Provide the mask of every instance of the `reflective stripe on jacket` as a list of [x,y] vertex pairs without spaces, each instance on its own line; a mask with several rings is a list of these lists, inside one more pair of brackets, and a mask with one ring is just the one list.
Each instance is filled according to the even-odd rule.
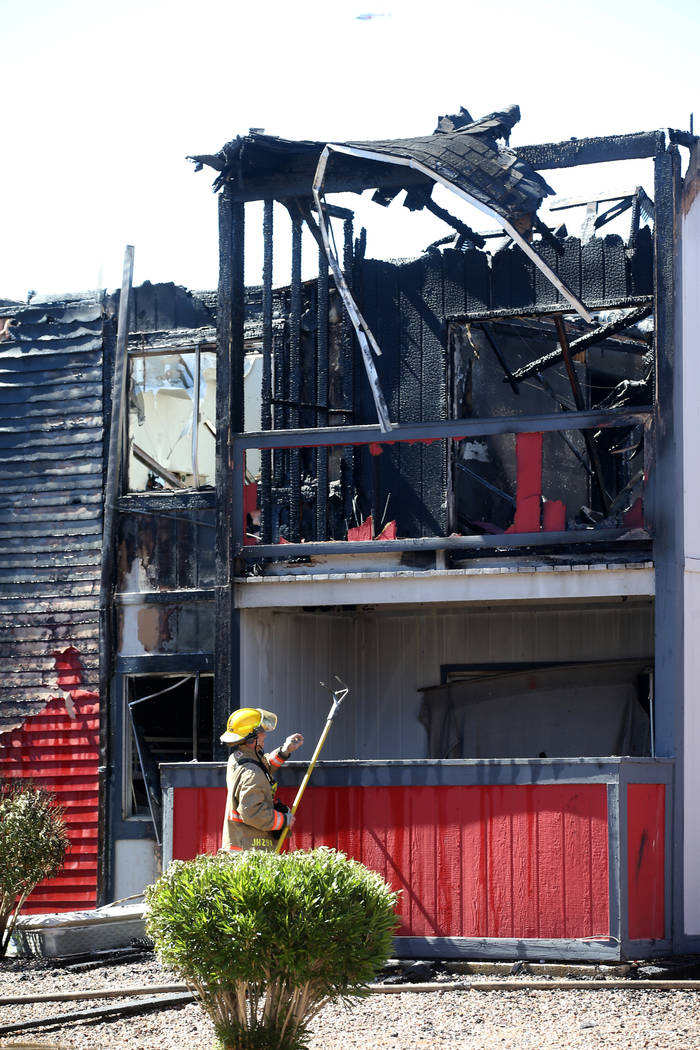
[[273,832],[281,830],[285,824],[284,815],[275,809],[273,801],[272,772],[285,762],[277,749],[268,755],[261,755],[255,752],[254,747],[239,745],[232,751],[227,764],[227,798],[222,837],[222,849],[234,851],[249,849],[261,849],[274,852],[276,841]]

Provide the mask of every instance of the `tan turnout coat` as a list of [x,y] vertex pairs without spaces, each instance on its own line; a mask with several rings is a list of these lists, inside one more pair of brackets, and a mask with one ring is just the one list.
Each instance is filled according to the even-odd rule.
[[274,852],[277,842],[273,832],[282,830],[285,824],[284,814],[274,809],[273,788],[265,772],[272,778],[275,770],[280,768],[285,759],[281,757],[279,748],[267,755],[256,752],[253,746],[239,744],[234,747],[227,762],[227,798],[222,837],[222,849],[232,851],[259,849]]

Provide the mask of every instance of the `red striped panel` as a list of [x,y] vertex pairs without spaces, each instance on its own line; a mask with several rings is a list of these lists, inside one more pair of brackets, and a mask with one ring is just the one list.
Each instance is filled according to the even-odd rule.
[[174,820],[173,835],[173,859],[191,859],[200,853],[214,853],[220,848],[226,804],[226,790],[217,788],[179,788],[174,790],[174,810],[177,815]]
[[[381,873],[402,894],[399,907],[401,935],[530,938],[573,938],[609,936],[607,791],[604,784],[538,786],[335,788],[310,787],[300,808],[290,847],[305,849],[323,844],[335,846]],[[225,801],[224,788],[177,788],[174,793],[174,857],[185,859],[219,848]],[[280,800],[292,804],[294,789],[280,789]]]
[[32,717],[19,729],[0,735],[0,776],[4,778],[31,778],[35,784],[46,788],[55,794],[64,811],[70,845],[63,870],[57,877],[39,884],[24,906],[23,913],[66,911],[95,907],[97,894],[99,715],[98,693],[76,688],[70,694],[77,717],[70,719],[62,698],[53,698],[42,712]]
[[663,939],[665,934],[665,784],[629,784],[627,788],[628,874],[628,915],[630,939]]

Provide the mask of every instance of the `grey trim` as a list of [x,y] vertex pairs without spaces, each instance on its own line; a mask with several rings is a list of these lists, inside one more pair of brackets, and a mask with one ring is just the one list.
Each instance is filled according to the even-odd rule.
[[670,955],[672,952],[672,943],[670,939],[645,939],[635,940],[625,939],[622,943],[622,958],[637,959],[647,959]]
[[680,951],[684,936],[684,877],[683,866],[684,806],[683,775],[684,753],[684,653],[685,649],[684,608],[684,531],[683,508],[678,502],[678,494],[683,492],[683,351],[677,314],[681,307],[680,220],[680,159],[677,146],[656,154],[654,162],[655,246],[654,279],[656,335],[656,398],[654,428],[656,445],[656,461],[650,477],[653,493],[655,588],[655,737],[657,753],[676,756],[672,823],[668,830],[673,845],[671,934],[674,951]]
[[[393,540],[345,541],[330,541],[242,546],[238,550],[238,558],[249,560],[257,560],[267,557],[281,561],[318,555],[362,554],[390,552],[394,553],[406,550],[434,551],[447,550],[484,550],[537,547],[542,548],[562,545],[607,545],[620,540],[630,532],[627,528],[612,529],[585,529],[560,532],[512,533],[459,536],[399,538]],[[640,537],[628,542],[636,549],[650,547],[650,537]]]
[[672,936],[673,899],[674,879],[674,847],[672,831],[673,827],[673,815],[675,800],[675,793],[673,779],[666,783],[665,802],[665,821],[664,868],[665,884],[664,911],[665,917],[664,930],[666,938],[670,940]]
[[622,935],[621,887],[620,870],[620,814],[619,801],[620,795],[618,783],[609,783],[607,789],[608,827],[609,916],[609,932],[611,937],[620,943]]
[[[676,760],[667,758],[643,759],[631,758],[625,760],[621,779],[625,784],[646,783],[661,783],[672,788],[673,782],[673,773]],[[649,773],[649,762],[654,763],[655,773],[652,779]]]
[[[620,873],[622,881],[622,912],[624,919],[622,934],[623,945],[632,945],[632,955],[638,954],[638,946],[646,944],[654,946],[671,945],[671,922],[673,902],[673,855],[672,820],[673,808],[675,761],[667,759],[654,759],[655,767],[654,775],[650,776],[645,761],[631,760],[625,763],[621,770],[620,781],[620,822],[623,829],[624,852],[621,856]],[[629,880],[628,848],[628,796],[627,789],[630,784],[659,784],[665,785],[664,866],[664,926],[665,938],[654,940],[630,940],[628,922],[628,894]]]
[[629,874],[628,851],[628,824],[627,785],[622,773],[618,787],[619,837],[619,859],[618,868],[619,890],[620,924],[620,931],[619,935],[621,943],[628,940],[629,926]]
[[564,939],[435,937],[395,937],[394,942],[395,955],[400,958],[524,960],[617,962],[622,959],[621,945],[613,939]]
[[[355,760],[319,761],[315,766],[311,783],[317,786],[453,786],[548,785],[567,783],[597,783],[618,784],[627,759],[612,757],[596,759],[393,760]],[[160,764],[162,787],[218,787],[225,783],[225,762],[191,762]],[[277,778],[281,786],[297,786],[309,765],[305,762],[290,760],[278,771]],[[672,765],[670,760],[634,760],[634,762],[648,769],[646,782],[658,782],[658,770]]]
[[388,433],[383,432],[377,424],[341,427],[324,427],[243,433],[239,432],[232,437],[234,470],[245,449],[262,449],[358,445],[444,438],[460,439],[466,437],[509,433],[552,432],[627,426],[645,422],[653,412],[652,406],[642,406],[630,409],[591,410],[551,414],[453,419],[393,425]]
[[162,798],[162,869],[163,873],[166,871],[173,859],[173,825],[174,803],[174,791],[173,787],[166,787],[163,783]]

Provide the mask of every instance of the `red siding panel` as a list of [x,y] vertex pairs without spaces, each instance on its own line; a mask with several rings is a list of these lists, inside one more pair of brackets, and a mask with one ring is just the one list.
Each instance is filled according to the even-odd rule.
[[[291,845],[302,850],[323,844],[335,846],[381,873],[395,888],[403,891],[399,907],[401,935],[530,938],[573,938],[609,936],[607,792],[604,784],[535,786],[343,788],[310,787],[297,817]],[[224,789],[177,788],[174,793],[174,857],[186,859],[218,848],[225,802]],[[294,789],[281,789],[280,798],[290,804]]]
[[665,909],[664,905],[665,889],[664,871],[665,857],[665,784],[629,784],[627,788],[628,862],[628,914],[630,939],[663,939],[665,932]]
[[175,789],[174,797],[173,858],[178,859],[189,860],[201,853],[214,853],[220,848],[226,801],[226,790],[215,788],[183,789]]
[[40,713],[29,718],[20,729],[0,735],[0,778],[31,778],[35,784],[53,792],[64,809],[70,845],[63,871],[56,878],[40,883],[26,903],[24,913],[64,911],[95,907],[97,893],[99,719],[98,693],[77,688],[69,693],[75,712],[75,718],[71,718],[62,697],[53,698]]

